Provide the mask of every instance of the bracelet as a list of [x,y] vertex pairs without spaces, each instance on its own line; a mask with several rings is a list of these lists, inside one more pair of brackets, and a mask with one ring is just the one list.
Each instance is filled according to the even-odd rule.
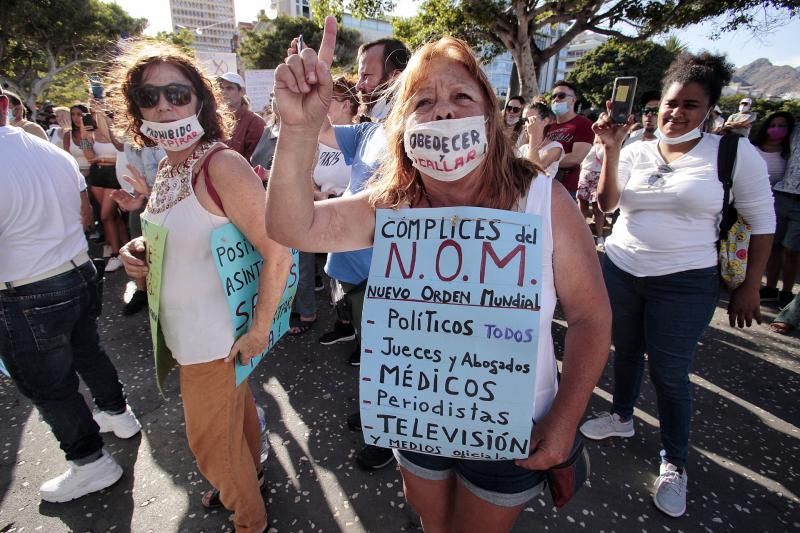
[[80,139],[79,144],[80,149],[85,150],[92,150],[93,146],[93,145],[89,140],[85,139]]

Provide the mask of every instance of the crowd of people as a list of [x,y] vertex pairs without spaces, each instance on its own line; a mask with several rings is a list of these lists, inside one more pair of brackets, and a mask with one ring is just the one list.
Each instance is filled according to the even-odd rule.
[[[274,101],[263,115],[250,107],[244,78],[233,72],[210,78],[195,60],[171,45],[146,41],[128,42],[105,75],[106,93],[92,92],[89,102],[45,109],[46,130],[30,120],[20,97],[0,88],[0,188],[0,268],[0,355],[15,385],[39,409],[65,454],[69,470],[40,487],[43,501],[64,502],[107,487],[122,477],[122,469],[103,446],[102,432],[129,439],[141,429],[98,333],[103,274],[123,267],[131,280],[123,315],[131,316],[148,307],[149,244],[142,225],[166,232],[157,330],[179,372],[188,443],[200,471],[214,488],[201,496],[204,508],[227,507],[237,531],[264,531],[267,521],[259,413],[247,381],[237,386],[232,363],[262,354],[292,263],[289,247],[299,249],[298,287],[288,336],[307,335],[318,322],[316,291],[328,289],[337,319],[317,340],[322,345],[353,342],[350,365],[360,366],[362,312],[371,263],[376,209],[480,207],[539,215],[542,220],[539,330],[534,417],[529,458],[512,461],[463,459],[364,445],[354,460],[366,470],[399,464],[407,500],[419,514],[426,531],[509,531],[527,502],[544,490],[547,469],[566,461],[578,439],[630,438],[635,434],[633,413],[646,365],[655,387],[662,447],[652,501],[661,512],[677,518],[686,512],[692,398],[689,377],[693,357],[721,296],[718,244],[723,207],[720,146],[734,136],[731,199],[750,229],[745,280],[731,293],[728,311],[732,328],[761,322],[760,302],[775,301],[782,310],[770,328],[783,335],[800,324],[800,303],[793,291],[800,255],[800,132],[791,113],[771,113],[747,139],[758,118],[748,97],[727,121],[718,116],[718,100],[732,72],[722,56],[681,54],[664,74],[661,93],[645,93],[627,123],[613,123],[609,107],[594,123],[578,112],[579,89],[569,81],[556,81],[548,98],[511,96],[502,106],[469,46],[447,36],[413,51],[389,37],[360,46],[356,79],[331,74],[336,35],[335,19],[327,18],[319,51],[288,42],[287,58],[275,71]],[[236,333],[211,250],[211,232],[232,222],[263,259],[252,323],[242,335]],[[467,136],[472,134],[477,156],[466,165],[424,166],[425,148],[407,141],[413,135]],[[614,342],[612,409],[580,423]],[[557,302],[568,325],[560,373],[550,330]],[[87,236],[105,244],[104,261],[90,260]],[[87,383],[97,409],[93,414],[79,392],[78,375]],[[361,431],[359,412],[347,419],[350,430]]]

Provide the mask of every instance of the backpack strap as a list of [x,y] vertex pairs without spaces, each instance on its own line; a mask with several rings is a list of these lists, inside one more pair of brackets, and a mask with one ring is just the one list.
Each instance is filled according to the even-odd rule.
[[213,155],[224,150],[230,149],[226,146],[217,146],[206,155],[199,170],[195,172],[192,178],[192,185],[195,186],[200,172],[202,172],[204,176],[204,183],[212,200],[225,215],[225,211],[220,197],[209,176],[208,168]]
[[722,220],[720,226],[720,237],[726,235],[738,217],[738,213],[733,205],[730,201],[730,194],[732,186],[732,177],[737,155],[739,141],[741,136],[737,134],[728,134],[721,137],[719,148],[717,161],[718,173],[718,177],[723,187],[723,193]]

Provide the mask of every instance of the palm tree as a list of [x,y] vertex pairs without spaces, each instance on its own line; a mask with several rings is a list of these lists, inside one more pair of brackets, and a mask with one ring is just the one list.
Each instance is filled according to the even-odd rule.
[[664,47],[670,52],[677,56],[688,51],[688,45],[685,43],[679,40],[677,36],[673,35],[669,35],[664,42]]

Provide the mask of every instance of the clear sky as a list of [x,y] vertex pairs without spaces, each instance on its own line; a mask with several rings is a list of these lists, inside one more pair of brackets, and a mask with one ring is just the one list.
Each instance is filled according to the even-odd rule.
[[[726,53],[730,61],[739,67],[763,56],[776,65],[800,66],[800,49],[797,45],[800,40],[800,19],[795,18],[789,23],[767,35],[753,36],[750,32],[740,31],[723,35],[720,39],[713,41],[709,38],[714,26],[712,22],[693,26],[675,33],[679,39],[689,45],[691,51],[695,52],[705,49],[710,51]],[[152,34],[162,30],[171,31],[168,0],[115,0],[133,16],[147,18],[150,23],[145,33]],[[238,21],[254,21],[260,9],[266,8],[268,0],[234,0],[236,14]],[[420,0],[398,0],[394,14],[401,16],[412,16],[415,12]]]

